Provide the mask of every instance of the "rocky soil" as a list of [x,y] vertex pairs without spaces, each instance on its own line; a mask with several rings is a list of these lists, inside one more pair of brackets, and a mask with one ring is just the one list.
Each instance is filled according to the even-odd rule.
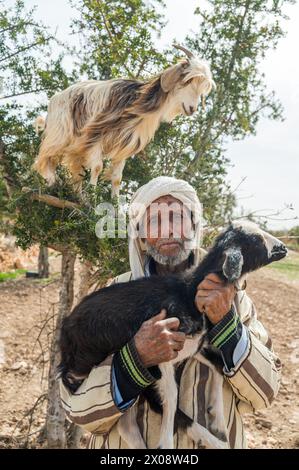
[[[45,405],[46,381],[49,356],[47,350],[52,329],[59,292],[59,280],[60,256],[53,251],[50,256],[51,278],[46,280],[19,278],[0,283],[0,447],[19,447],[23,446],[38,447],[42,445]],[[248,292],[256,304],[260,319],[271,334],[275,350],[281,358],[283,365],[283,376],[279,394],[272,408],[244,416],[250,448],[299,448],[299,411],[298,394],[299,370],[299,281],[291,281],[271,269],[267,268],[251,275],[248,284]],[[16,253],[21,265],[36,270],[36,261],[37,249],[33,248],[30,253]],[[76,275],[78,283],[79,265],[76,265]],[[33,415],[31,408],[36,404]]]

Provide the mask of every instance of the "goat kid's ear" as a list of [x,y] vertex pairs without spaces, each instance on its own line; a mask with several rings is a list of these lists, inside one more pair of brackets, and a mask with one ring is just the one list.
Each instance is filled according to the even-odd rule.
[[231,284],[241,277],[243,264],[244,260],[240,248],[236,247],[228,248],[224,253],[225,258],[223,263],[222,270],[224,275]]
[[172,66],[167,69],[162,73],[161,78],[161,86],[163,91],[167,93],[168,92],[178,83],[181,77],[183,71],[186,66],[184,63],[180,63]]

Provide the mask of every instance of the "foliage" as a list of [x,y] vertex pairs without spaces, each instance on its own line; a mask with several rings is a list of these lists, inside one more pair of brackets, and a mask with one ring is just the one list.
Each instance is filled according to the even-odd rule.
[[73,21],[73,32],[79,34],[81,41],[80,54],[78,50],[80,72],[86,73],[89,79],[108,79],[121,76],[139,78],[155,71],[157,66],[166,65],[166,60],[163,54],[159,53],[154,46],[153,35],[158,35],[164,24],[162,15],[158,10],[164,6],[163,0],[156,0],[149,2],[142,0],[105,0],[69,0],[74,8],[80,12],[80,19]]
[[5,282],[5,281],[10,279],[14,279],[20,276],[21,275],[22,275],[27,271],[24,269],[20,269],[10,272],[4,272],[6,273],[0,272],[0,282]]
[[[213,226],[224,223],[231,215],[235,203],[234,196],[225,181],[228,162],[224,152],[229,139],[238,140],[255,133],[259,119],[263,116],[273,119],[282,119],[282,107],[265,88],[264,77],[259,71],[259,66],[268,49],[274,47],[283,34],[279,21],[283,18],[283,6],[293,0],[270,2],[265,0],[221,2],[217,0],[209,0],[207,10],[197,9],[198,31],[186,39],[187,46],[210,62],[217,88],[207,99],[206,112],[202,109],[192,118],[177,118],[171,125],[163,124],[152,141],[142,153],[127,161],[121,193],[130,197],[138,187],[158,175],[172,175],[186,179],[194,186],[202,203],[207,224]],[[81,14],[72,24],[73,33],[80,37],[80,49],[74,52],[75,69],[67,73],[62,66],[64,53],[71,53],[67,47],[56,58],[51,47],[59,44],[43,24],[34,21],[34,11],[25,12],[24,2],[17,0],[14,10],[0,9],[0,74],[4,79],[3,85],[4,96],[16,95],[44,89],[48,97],[80,78],[107,79],[120,76],[146,79],[177,60],[182,55],[170,49],[159,52],[155,46],[155,36],[159,34],[165,22],[163,15],[163,0],[146,1],[142,0],[70,0],[73,7]],[[67,245],[82,257],[96,263],[105,277],[128,268],[126,239],[98,239],[95,234],[95,226],[98,219],[95,208],[100,202],[109,201],[110,185],[101,180],[94,191],[89,185],[87,171],[80,210],[59,209],[34,200],[20,189],[30,187],[33,193],[49,194],[71,201],[79,201],[70,184],[67,173],[62,167],[58,169],[58,182],[49,189],[43,180],[30,169],[38,150],[39,139],[34,133],[32,122],[42,107],[37,103],[31,106],[12,99],[0,106],[0,138],[5,146],[5,163],[2,167],[2,174],[13,188],[13,196],[10,201],[4,198],[5,186],[0,182],[0,212],[11,215],[19,245],[25,248],[36,242],[51,246]]]

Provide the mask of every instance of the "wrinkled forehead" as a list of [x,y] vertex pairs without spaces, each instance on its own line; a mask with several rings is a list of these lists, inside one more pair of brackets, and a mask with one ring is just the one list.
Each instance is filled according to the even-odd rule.
[[176,214],[183,215],[189,218],[192,218],[192,211],[190,205],[184,204],[183,202],[171,195],[166,195],[158,198],[151,202],[147,208],[145,214],[144,218],[148,220],[152,217],[160,214],[162,218],[164,215],[165,217],[171,213]]

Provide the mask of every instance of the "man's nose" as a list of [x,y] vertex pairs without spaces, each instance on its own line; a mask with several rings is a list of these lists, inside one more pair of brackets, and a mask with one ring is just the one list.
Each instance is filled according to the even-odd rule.
[[171,219],[169,222],[169,238],[172,238],[173,236],[174,230],[173,226],[173,222]]

